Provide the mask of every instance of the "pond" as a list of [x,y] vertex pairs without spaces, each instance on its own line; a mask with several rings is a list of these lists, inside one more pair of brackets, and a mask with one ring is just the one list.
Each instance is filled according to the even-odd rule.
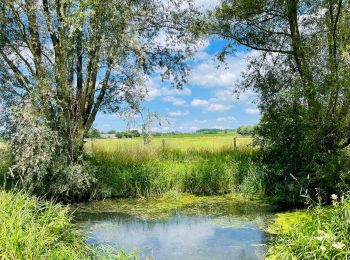
[[248,200],[232,195],[224,196],[200,197],[187,195],[178,199],[124,200],[114,200],[82,204],[78,206],[77,213],[78,222],[85,232],[89,244],[96,246],[107,245],[116,249],[122,249],[129,252],[135,249],[139,260],[148,257],[155,259],[262,259],[266,249],[265,244],[269,237],[263,230],[264,226],[271,217],[271,208],[260,200]]

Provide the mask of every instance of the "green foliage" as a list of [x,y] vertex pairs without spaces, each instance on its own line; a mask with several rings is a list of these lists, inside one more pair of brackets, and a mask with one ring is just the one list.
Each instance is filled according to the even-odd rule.
[[214,134],[223,133],[232,132],[232,130],[226,129],[219,129],[212,128],[208,129],[200,129],[195,132],[198,134]]
[[[253,50],[250,58],[249,69],[244,73],[242,81],[237,84],[237,91],[253,90],[259,94],[258,105],[263,117],[256,131],[257,137],[256,141],[264,152],[263,160],[271,180],[267,193],[275,195],[282,195],[284,201],[294,202],[302,200],[301,194],[307,194],[315,198],[321,189],[327,196],[335,192],[341,192],[348,189],[350,166],[346,159],[350,142],[349,126],[350,118],[350,71],[348,50],[349,42],[349,6],[339,1],[278,1],[224,0],[214,12],[206,20],[208,25],[202,27],[216,35],[220,35],[228,42],[219,55],[219,59],[224,60],[227,55],[236,51],[235,45],[243,45]],[[243,135],[246,129],[238,129]]]
[[87,138],[93,138],[91,139],[101,138],[101,132],[97,129],[93,128],[91,129],[90,129],[87,135]]
[[6,174],[8,173],[10,165],[11,165],[10,159],[10,155],[8,151],[7,146],[5,142],[0,140],[0,187],[5,185],[6,178]]
[[12,123],[14,128],[9,144],[9,149],[12,159],[12,164],[10,170],[10,175],[25,191],[42,196],[46,196],[62,200],[79,200],[89,195],[94,180],[86,173],[86,165],[78,162],[67,161],[70,151],[66,149],[66,145],[67,139],[63,138],[49,126],[51,122],[47,121],[40,113],[34,110],[30,103],[13,111]]
[[350,254],[350,231],[349,227],[350,205],[350,201],[349,197],[343,198],[339,201],[335,195],[333,195],[333,205],[330,207],[324,207],[318,206],[311,210],[311,217],[302,217],[297,223],[275,238],[269,250],[267,259],[347,259]]
[[116,135],[117,133],[117,131],[115,130],[111,130],[106,133],[108,134],[112,134]]
[[[13,175],[20,181],[26,190],[39,194],[46,192],[51,196],[67,199],[80,199],[90,187],[91,181],[84,172],[81,158],[83,153],[84,139],[88,134],[99,111],[113,113],[122,111],[126,114],[133,114],[141,109],[140,104],[147,96],[145,79],[157,72],[161,78],[176,88],[181,88],[186,84],[189,71],[187,60],[194,50],[197,40],[188,29],[191,21],[197,17],[197,12],[188,0],[178,0],[167,2],[157,0],[137,1],[114,0],[106,1],[51,1],[31,0],[24,3],[20,0],[0,1],[0,112],[0,132],[12,130],[7,121],[9,116],[21,118],[20,111],[14,114],[12,108],[22,108],[27,115],[26,103],[30,102],[34,112],[28,123],[33,129],[13,120],[15,135],[10,150],[14,157]],[[164,44],[158,38],[164,36],[170,40]],[[130,132],[127,137],[140,135],[135,132]],[[174,49],[178,44],[184,48]],[[187,8],[177,8],[183,4]],[[41,129],[35,125],[44,125]],[[24,140],[28,137],[28,145]],[[23,48],[27,53],[23,55]]]
[[245,125],[241,125],[243,126],[239,126],[236,130],[238,134],[245,136],[249,135],[253,135],[254,134],[255,126]]
[[116,137],[119,138],[130,138],[141,137],[141,135],[139,131],[137,130],[128,130],[130,131],[116,132],[115,133]]

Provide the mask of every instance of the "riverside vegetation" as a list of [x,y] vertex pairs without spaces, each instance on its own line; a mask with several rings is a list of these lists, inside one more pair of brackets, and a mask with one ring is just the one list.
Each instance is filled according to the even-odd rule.
[[184,192],[209,195],[239,192],[250,194],[265,192],[265,185],[263,167],[258,166],[257,151],[251,148],[251,138],[238,138],[238,143],[242,148],[233,152],[232,137],[192,137],[180,138],[156,140],[150,145],[144,146],[141,140],[114,140],[102,140],[92,141],[87,144],[86,160],[90,163],[93,175],[96,180],[96,196],[101,197],[148,197],[154,195],[160,195],[170,191]]
[[[96,181],[93,193],[94,198],[127,197],[159,197],[157,200],[135,202],[118,204],[117,212],[123,212],[143,218],[167,217],[175,210],[183,207],[194,212],[198,205],[223,202],[222,206],[229,208],[227,202],[238,203],[234,208],[248,207],[247,202],[236,196],[223,197],[219,196],[209,197],[191,197],[190,193],[201,195],[218,195],[239,193],[251,196],[268,194],[269,188],[266,170],[259,160],[259,150],[252,147],[250,138],[237,137],[238,149],[232,150],[232,137],[190,136],[180,138],[166,139],[164,148],[162,139],[156,140],[149,145],[144,145],[141,139],[127,140],[90,140],[86,145],[85,159],[89,162],[89,172]],[[14,259],[20,258],[20,251],[26,257],[59,255],[77,259],[83,255],[91,259],[96,252],[83,243],[82,237],[71,222],[71,215],[66,207],[30,198],[24,193],[2,192],[0,197],[3,204],[3,213],[11,213],[0,217],[3,234],[12,239],[2,240],[3,258]],[[273,241],[266,257],[273,259],[282,259],[311,257],[324,257],[334,255],[345,257],[348,251],[347,231],[349,208],[348,199],[334,200],[333,206],[326,208],[317,206],[309,214],[304,211],[277,214],[274,224],[265,228],[270,234],[278,234]],[[47,237],[48,241],[36,244],[30,242],[43,235],[40,231],[26,225],[28,219],[39,226],[43,224],[41,218],[45,218],[48,231],[54,238]],[[7,170],[10,162],[5,143],[1,142],[1,167],[3,175]],[[33,237],[22,240],[17,240],[16,232],[23,232],[23,238],[30,233]],[[115,259],[129,259],[134,256],[119,252]],[[258,200],[251,205],[263,205],[275,200],[270,198],[264,201]],[[103,212],[104,206],[110,212],[111,206],[97,204],[97,210]],[[196,140],[207,146],[196,149]],[[52,227],[52,223],[63,224],[58,228]],[[54,241],[61,241],[57,247],[50,243]],[[222,214],[221,208],[212,214]],[[72,231],[72,235],[67,235],[67,229]],[[8,217],[17,220],[9,222]],[[12,205],[19,205],[11,209]]]
[[[184,194],[218,195],[239,193],[251,196],[258,194],[268,194],[268,180],[265,169],[259,160],[259,151],[251,146],[251,139],[237,137],[238,149],[232,150],[232,137],[192,136],[165,140],[165,148],[161,139],[145,146],[141,139],[129,140],[91,140],[86,145],[86,159],[89,163],[89,173],[97,180],[92,195],[96,198],[125,197],[159,197],[156,201],[149,200],[150,205],[146,206],[147,201],[118,204],[117,212],[125,212],[142,218],[167,217],[175,210],[184,207],[194,212],[198,205],[223,202],[222,206],[229,208],[227,202],[238,203],[234,208],[248,207],[247,202],[236,196],[222,197],[198,197]],[[45,256],[58,255],[78,259],[83,255],[91,259],[96,252],[83,243],[82,237],[71,222],[71,215],[66,207],[29,198],[27,194],[2,192],[0,196],[4,211],[11,214],[0,216],[1,226],[9,240],[3,239],[2,244],[4,258],[13,259],[20,258],[20,251],[26,256]],[[348,251],[347,232],[347,217],[349,213],[349,200],[345,198],[340,201],[336,200],[331,208],[317,207],[309,213],[302,212],[277,214],[275,223],[269,227],[264,227],[269,233],[278,234],[266,256],[271,259],[288,259],[294,256],[300,258],[312,256],[346,255]],[[41,218],[47,219],[46,225],[53,238],[34,247],[35,236],[44,235],[33,227],[25,226],[28,218],[39,226],[43,224]],[[5,173],[10,163],[6,150],[6,144],[2,142],[1,170]],[[30,231],[33,237],[18,241],[13,235],[17,232],[22,232],[23,236]],[[117,259],[129,259],[134,256],[119,252]],[[269,204],[273,199],[263,201],[258,200],[251,206]],[[206,148],[195,149],[196,139],[202,144],[207,143]],[[52,239],[61,241],[58,247],[49,244]],[[63,223],[59,228],[53,228],[51,223]],[[104,206],[97,204],[98,211],[103,211]],[[320,239],[320,232],[326,232],[324,239]],[[66,229],[71,230],[72,236],[66,235]],[[222,214],[221,207],[215,214]],[[12,222],[8,221],[9,217],[17,220]],[[112,207],[105,205],[109,212]],[[17,206],[11,210],[13,203]],[[57,232],[52,233],[51,227]],[[79,246],[79,250],[72,249]]]
[[[273,241],[269,255],[276,258],[303,259],[313,258],[336,259],[348,258],[349,237],[348,206],[350,183],[350,76],[350,4],[349,0],[298,0],[276,1],[222,0],[212,11],[202,12],[189,0],[172,0],[126,1],[114,0],[44,1],[1,0],[0,6],[0,133],[8,140],[0,158],[1,184],[6,189],[19,187],[32,196],[69,202],[114,196],[148,197],[185,192],[206,195],[240,192],[244,194],[262,193],[277,202],[293,206],[306,202],[311,209],[311,218],[301,218],[288,232],[278,235]],[[250,54],[247,69],[236,83],[235,94],[248,89],[258,94],[257,104],[262,118],[254,130],[256,148],[232,150],[227,148],[208,150],[167,149],[166,144],[159,149],[126,148],[107,151],[98,143],[83,144],[99,112],[135,114],[142,111],[141,102],[147,99],[148,90],[144,84],[145,80],[159,73],[160,78],[177,89],[187,87],[190,66],[188,57],[194,57],[194,51],[207,36],[213,40],[220,39],[222,48],[215,53],[220,61]],[[42,208],[52,209],[44,202],[11,192],[0,196],[6,205],[0,224],[6,230],[24,230],[23,236],[29,235],[26,216],[34,223],[41,221]],[[2,258],[15,258],[18,246],[17,235],[11,240],[1,237],[6,255]],[[149,112],[142,125],[143,134],[147,137],[155,115]],[[24,220],[19,228],[7,228],[11,223],[7,212]],[[64,241],[78,247],[85,247],[82,243],[63,236]],[[17,211],[10,209],[18,204],[5,201],[18,201],[25,205]],[[61,233],[52,232],[58,237],[50,238],[59,241]],[[47,253],[38,249],[38,255],[43,256]],[[58,249],[64,254],[65,246]],[[251,130],[241,129],[245,134]]]

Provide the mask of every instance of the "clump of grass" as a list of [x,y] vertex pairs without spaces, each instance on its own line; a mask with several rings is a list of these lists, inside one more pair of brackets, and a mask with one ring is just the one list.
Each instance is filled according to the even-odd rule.
[[206,194],[210,195],[215,194],[222,194],[229,193],[234,191],[234,184],[233,180],[235,172],[235,164],[231,162],[228,157],[224,157],[220,156],[213,156],[208,159],[202,159],[197,165],[190,173],[186,175],[184,182],[184,189],[188,192],[198,194]]
[[330,207],[324,207],[318,206],[311,210],[310,215],[306,217],[299,218],[298,223],[287,229],[283,229],[284,231],[274,239],[268,252],[267,259],[348,259],[350,255],[350,197],[344,198],[339,201],[335,195],[333,198],[333,205]]
[[92,249],[85,243],[85,239],[83,235],[75,226],[72,221],[72,216],[68,208],[60,204],[55,204],[52,202],[44,202],[36,198],[31,197],[21,192],[6,192],[0,190],[0,259],[98,259],[134,259],[132,255],[125,254],[124,252],[119,252],[113,255],[105,255],[97,249]]

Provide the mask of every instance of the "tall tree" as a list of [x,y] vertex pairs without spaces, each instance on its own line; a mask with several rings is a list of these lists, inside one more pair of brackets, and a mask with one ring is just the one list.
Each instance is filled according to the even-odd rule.
[[[259,106],[263,116],[257,131],[261,135],[260,143],[263,149],[267,151],[269,163],[275,166],[272,174],[276,177],[275,182],[286,183],[284,192],[288,193],[290,189],[299,190],[300,182],[304,182],[312,187],[324,187],[331,191],[336,189],[336,183],[349,177],[340,175],[343,161],[339,159],[339,153],[350,144],[350,103],[349,52],[350,35],[349,26],[349,0],[284,0],[278,1],[224,0],[212,15],[208,28],[211,34],[226,39],[228,43],[219,57],[224,59],[225,55],[233,51],[235,46],[242,45],[253,51],[249,69],[245,72],[243,80],[238,87],[242,89],[252,88],[260,94]],[[299,183],[293,180],[299,179]]]
[[136,111],[140,109],[140,103],[147,95],[145,84],[149,78],[156,75],[171,82],[173,87],[180,88],[185,84],[188,71],[186,60],[192,51],[195,40],[188,28],[197,15],[190,0],[0,0],[0,125],[0,130],[10,130],[11,136],[10,149],[12,153],[13,163],[10,172],[15,181],[20,181],[24,189],[32,193],[49,196],[64,200],[77,200],[89,195],[94,182],[83,160],[84,137],[87,136],[99,111],[116,112],[127,107]]
[[139,102],[147,95],[147,91],[143,86],[149,76],[160,71],[163,80],[171,80],[174,87],[180,88],[185,84],[188,71],[185,60],[191,52],[191,44],[195,43],[187,29],[195,15],[191,1],[183,0],[161,1],[157,0],[9,0],[0,0],[0,102],[5,106],[12,106],[27,100],[48,120],[50,127],[66,140],[66,146],[69,151],[68,162],[78,161],[82,153],[83,139],[91,127],[99,110],[113,112],[118,111],[125,103],[134,109],[138,109]]

